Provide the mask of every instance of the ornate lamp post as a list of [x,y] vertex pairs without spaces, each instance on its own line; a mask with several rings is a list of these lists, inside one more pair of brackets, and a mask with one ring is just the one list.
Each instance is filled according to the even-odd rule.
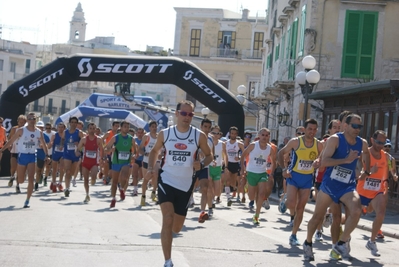
[[311,94],[315,85],[320,81],[320,75],[318,71],[313,68],[316,66],[316,61],[314,57],[310,55],[308,55],[302,59],[302,64],[305,69],[305,71],[300,71],[296,76],[296,82],[300,85],[302,93],[304,96],[305,101],[304,106],[303,120],[304,122],[307,118],[308,106],[308,98],[309,94]]

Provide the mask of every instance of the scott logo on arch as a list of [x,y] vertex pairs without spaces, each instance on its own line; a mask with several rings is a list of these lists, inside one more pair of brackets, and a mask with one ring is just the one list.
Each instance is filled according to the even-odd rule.
[[184,77],[183,75],[183,79],[188,80],[190,80],[201,89],[210,96],[215,99],[219,99],[216,101],[219,103],[226,103],[226,101],[207,86],[197,78],[195,78],[191,79],[194,73],[192,70],[188,70],[187,72],[186,70]]

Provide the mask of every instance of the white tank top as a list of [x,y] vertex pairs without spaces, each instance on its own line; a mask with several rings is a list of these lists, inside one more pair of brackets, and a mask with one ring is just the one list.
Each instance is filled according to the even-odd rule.
[[222,166],[223,154],[222,150],[223,148],[223,142],[219,140],[218,139],[218,143],[215,147],[214,152],[216,154],[214,154],[216,165],[217,166]]
[[238,153],[240,149],[239,144],[237,140],[232,144],[231,145],[230,140],[229,140],[227,141],[226,142],[226,150],[228,158],[228,162],[235,163],[239,162],[240,161],[239,159],[237,160],[234,158],[238,157]]
[[[17,149],[18,143],[19,138],[17,138],[12,145],[10,152],[11,153],[18,153],[18,147]],[[16,132],[18,129],[20,128],[16,128]],[[14,133],[15,135],[15,132]]]
[[[50,131],[52,132],[48,133],[45,131],[44,130],[43,134],[47,135],[50,141],[53,135],[55,135],[56,132],[54,131]],[[49,148],[48,149],[48,155],[52,155],[52,147],[51,147]]]
[[26,126],[21,128],[24,130],[21,136],[18,141],[17,147],[18,151],[18,153],[31,154],[35,154],[36,149],[39,148],[40,144],[40,135],[41,131],[37,128],[34,129],[36,130],[32,132],[28,130]]
[[145,153],[143,158],[143,162],[148,163],[149,155],[156,142],[157,139],[156,138],[152,138],[150,134],[148,134],[147,137],[146,142],[144,146],[145,150]]
[[198,147],[200,132],[197,128],[191,126],[187,132],[183,133],[179,132],[175,126],[172,126],[163,130],[164,138],[165,156],[161,176],[163,183],[167,184],[175,188],[185,192],[188,192],[193,183],[193,164]]
[[247,166],[246,168],[247,172],[258,173],[262,173],[266,172],[267,160],[269,156],[271,149],[271,147],[268,143],[266,149],[264,149],[264,150],[260,148],[259,141],[254,142],[254,148],[249,154],[249,162],[247,162]]
[[[213,144],[213,140],[212,137],[208,136],[207,141],[209,147],[212,152],[214,146]],[[203,161],[204,157],[204,156],[201,149],[200,149],[197,151],[201,152],[199,156],[200,156],[199,160],[202,161]],[[211,165],[209,163],[207,166],[204,167],[207,168]]]

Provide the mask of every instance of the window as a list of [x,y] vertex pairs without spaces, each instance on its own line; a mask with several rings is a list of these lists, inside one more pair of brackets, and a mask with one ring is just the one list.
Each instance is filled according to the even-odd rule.
[[66,100],[62,100],[61,106],[61,110],[60,113],[62,114],[66,113]]
[[33,106],[33,111],[39,111],[38,108],[39,110],[38,105],[39,103],[38,102],[40,101],[36,100],[35,99]]
[[54,99],[50,98],[48,100],[48,105],[47,112],[48,114],[52,114],[53,108],[53,100]]
[[[230,49],[235,49],[236,36],[236,32],[234,31],[219,31],[218,34],[218,44],[229,45],[230,47]],[[263,38],[262,39],[263,41]]]
[[306,25],[306,6],[305,4],[302,8],[301,21],[301,25],[299,35],[299,49],[298,56],[303,56],[304,54],[304,41]]
[[32,60],[28,59],[26,60],[25,73],[25,74],[29,74],[30,72],[31,61]]
[[4,60],[0,59],[0,71],[3,71]]
[[289,50],[287,56],[290,59],[288,73],[288,78],[289,80],[293,80],[295,75],[295,66],[296,50],[297,42],[298,22],[298,18],[296,18],[292,24],[291,35],[289,45],[288,44]]
[[264,33],[262,32],[255,32],[254,35],[254,39],[253,50],[256,51],[260,50],[261,49],[263,45]]
[[229,89],[229,80],[223,80],[219,79],[221,80],[217,80],[220,84],[224,86],[228,91]]
[[199,56],[200,48],[201,30],[199,29],[192,29],[191,32],[190,46],[190,50],[189,55],[192,56]]
[[80,105],[80,101],[76,101],[75,103],[75,107],[79,106]]
[[362,78],[368,80],[368,81],[373,79],[374,71],[375,49],[376,43],[376,36],[378,24],[378,12],[355,11],[347,10],[346,15],[344,38],[343,53],[341,73],[341,77],[356,78]]
[[16,62],[10,62],[10,72],[11,72],[15,73],[16,69]]

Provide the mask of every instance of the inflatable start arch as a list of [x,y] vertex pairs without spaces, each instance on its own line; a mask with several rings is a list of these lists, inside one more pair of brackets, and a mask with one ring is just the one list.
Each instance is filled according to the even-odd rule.
[[3,94],[0,100],[0,116],[4,118],[4,126],[8,132],[15,123],[18,115],[25,114],[27,104],[46,95],[55,90],[76,80],[145,83],[174,84],[185,91],[219,116],[218,123],[224,133],[231,126],[235,126],[242,130],[244,129],[244,110],[234,95],[192,63],[175,57],[139,57],[117,56],[103,56],[78,54],[70,57],[59,58],[24,78],[12,84]]

